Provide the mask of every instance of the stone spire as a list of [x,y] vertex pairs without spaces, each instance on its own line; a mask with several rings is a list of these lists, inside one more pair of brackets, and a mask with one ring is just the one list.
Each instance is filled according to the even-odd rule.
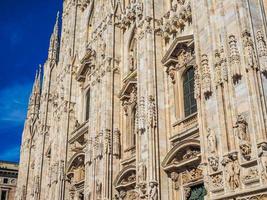
[[35,71],[37,72],[36,73],[35,78],[29,103],[28,108],[28,117],[32,117],[38,114],[39,109],[40,105],[41,91],[41,83],[42,67],[43,66],[39,65],[39,69]]
[[49,61],[53,61],[57,62],[58,61],[59,49],[59,11],[57,14],[56,22],[54,26],[53,32],[50,39],[50,43],[48,55],[48,59]]

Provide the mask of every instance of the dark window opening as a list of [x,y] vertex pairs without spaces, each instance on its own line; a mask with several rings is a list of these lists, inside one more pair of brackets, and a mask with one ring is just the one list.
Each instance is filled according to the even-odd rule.
[[3,181],[4,184],[7,184],[8,182],[8,178],[4,178]]
[[132,146],[135,146],[136,144],[136,115],[137,109],[136,111],[136,106],[134,106],[132,110],[132,116],[131,116],[132,118],[132,122],[131,127],[132,125],[131,132],[132,130],[131,136],[132,134]]
[[206,190],[204,186],[204,184],[199,184],[201,185],[193,186],[189,189],[191,189],[190,191],[190,195],[188,199],[189,200],[204,200],[206,194],[207,194]]
[[86,95],[86,113],[85,120],[87,121],[89,119],[90,111],[90,91],[88,91]]
[[1,196],[1,200],[6,200],[7,198],[7,191],[2,191]]
[[184,109],[185,117],[186,117],[196,112],[197,112],[197,104],[194,95],[194,68],[192,67],[188,69],[184,75],[183,80],[184,99]]

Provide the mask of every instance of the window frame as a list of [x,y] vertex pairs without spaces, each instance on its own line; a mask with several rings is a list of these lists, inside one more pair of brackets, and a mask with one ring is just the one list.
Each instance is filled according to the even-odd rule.
[[[196,113],[197,113],[197,102],[194,96],[194,90],[195,74],[195,70],[193,65],[188,65],[184,71],[182,75],[182,84],[183,108],[183,112],[184,118],[188,117]],[[185,83],[188,87],[188,93],[186,93],[185,88]],[[192,72],[191,78],[190,76],[189,72]],[[187,107],[186,103],[190,103],[189,104]],[[185,78],[189,79],[185,81]],[[186,101],[186,97],[187,99],[189,101]],[[188,113],[187,111],[188,109]]]

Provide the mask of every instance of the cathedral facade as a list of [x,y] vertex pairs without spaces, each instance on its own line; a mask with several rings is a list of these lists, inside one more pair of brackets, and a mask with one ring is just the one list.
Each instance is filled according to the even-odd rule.
[[267,0],[63,0],[62,21],[58,17],[51,37],[47,60],[37,73],[29,103],[22,140],[18,182],[16,200],[22,200],[190,200],[233,199],[238,200],[267,199],[267,24]]

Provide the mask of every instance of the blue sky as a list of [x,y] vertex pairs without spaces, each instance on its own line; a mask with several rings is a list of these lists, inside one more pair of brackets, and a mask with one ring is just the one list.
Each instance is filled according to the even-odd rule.
[[50,36],[52,32],[56,17],[57,11],[62,11],[62,0],[0,0],[0,86],[0,160],[15,161],[19,161],[19,152],[22,132],[27,109],[28,100],[31,90],[35,72],[39,64],[43,64],[46,59]]

